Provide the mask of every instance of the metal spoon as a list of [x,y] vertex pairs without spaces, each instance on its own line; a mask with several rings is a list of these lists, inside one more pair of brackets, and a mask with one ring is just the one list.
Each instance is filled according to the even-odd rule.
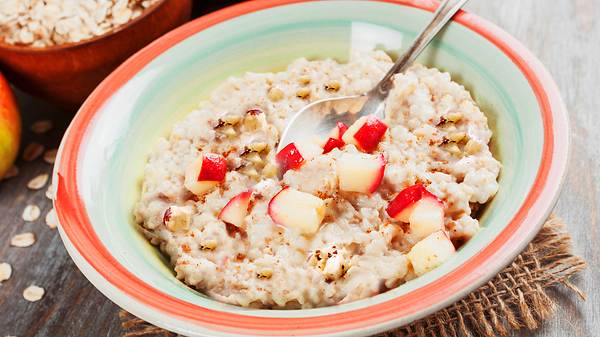
[[[417,37],[411,46],[396,62],[385,76],[373,89],[363,95],[346,96],[324,99],[313,102],[299,111],[291,118],[282,135],[278,147],[278,152],[290,143],[301,140],[312,139],[317,135],[323,135],[328,133],[335,127],[337,122],[343,122],[350,125],[362,116],[373,114],[380,118],[384,117],[385,100],[393,83],[392,79],[395,74],[403,72],[410,67],[416,58],[468,0],[445,0],[437,9],[432,20]],[[342,106],[355,106],[364,103],[359,111],[333,109],[333,105]]]

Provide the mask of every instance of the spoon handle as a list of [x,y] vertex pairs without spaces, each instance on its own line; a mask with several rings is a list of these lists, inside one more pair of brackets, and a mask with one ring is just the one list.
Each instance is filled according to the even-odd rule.
[[421,32],[414,41],[411,46],[396,62],[384,77],[375,87],[372,91],[373,96],[378,96],[383,99],[387,96],[392,84],[391,80],[393,76],[406,70],[415,60],[439,32],[468,0],[445,0],[437,9],[432,20]]

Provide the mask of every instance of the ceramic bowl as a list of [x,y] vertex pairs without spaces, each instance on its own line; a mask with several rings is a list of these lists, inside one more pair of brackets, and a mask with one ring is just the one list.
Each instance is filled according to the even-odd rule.
[[127,58],[157,38],[189,20],[191,14],[192,0],[163,1],[163,0],[144,11],[140,16],[105,34],[78,42],[40,48],[10,45],[0,42],[0,68],[7,76],[9,80],[23,90],[74,112],[99,83]]
[[226,77],[243,73],[280,70],[297,57],[347,59],[350,49],[403,49],[430,18],[437,2],[424,0],[386,1],[328,1],[266,0],[243,3],[195,20],[162,37],[125,62],[92,93],[74,119],[62,143],[54,177],[55,203],[64,244],[78,267],[97,288],[121,307],[158,326],[189,336],[365,336],[406,324],[451,304],[491,278],[514,258],[537,233],[555,203],[565,171],[569,144],[567,114],[554,81],[538,60],[517,41],[499,28],[469,13],[461,12],[440,39],[420,57],[420,62],[449,72],[455,80],[465,85],[488,116],[494,132],[493,150],[503,164],[499,192],[480,217],[483,229],[450,260],[438,269],[385,293],[370,298],[332,307],[292,311],[246,309],[217,302],[189,288],[175,278],[166,260],[134,229],[132,209],[138,195],[146,156],[161,135],[208,96],[209,92]]

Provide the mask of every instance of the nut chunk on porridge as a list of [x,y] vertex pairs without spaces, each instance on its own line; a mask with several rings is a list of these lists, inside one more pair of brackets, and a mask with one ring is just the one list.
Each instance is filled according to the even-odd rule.
[[340,123],[323,139],[296,142],[275,153],[281,133],[291,115],[312,101],[329,97],[362,93],[374,85],[393,63],[382,51],[355,55],[344,65],[331,60],[309,61],[300,58],[280,73],[250,73],[238,78],[230,78],[213,92],[208,102],[175,125],[168,137],[159,140],[146,165],[142,191],[135,213],[142,232],[169,257],[178,279],[217,300],[236,305],[259,308],[310,308],[349,302],[385,292],[436,268],[453,257],[458,247],[477,233],[480,225],[473,211],[497,193],[500,164],[491,154],[488,144],[492,135],[485,116],[465,89],[439,70],[416,65],[394,78],[394,86],[387,100],[384,120],[370,114],[349,125]]

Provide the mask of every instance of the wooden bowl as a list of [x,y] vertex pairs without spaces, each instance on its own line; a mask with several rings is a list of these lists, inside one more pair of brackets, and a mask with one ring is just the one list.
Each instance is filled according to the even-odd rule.
[[75,110],[102,80],[127,58],[157,38],[189,20],[191,15],[192,0],[163,0],[145,11],[138,17],[108,33],[79,42],[41,48],[36,48],[25,46],[17,46],[0,43],[0,69],[10,81],[24,91],[52,102],[63,108]]

